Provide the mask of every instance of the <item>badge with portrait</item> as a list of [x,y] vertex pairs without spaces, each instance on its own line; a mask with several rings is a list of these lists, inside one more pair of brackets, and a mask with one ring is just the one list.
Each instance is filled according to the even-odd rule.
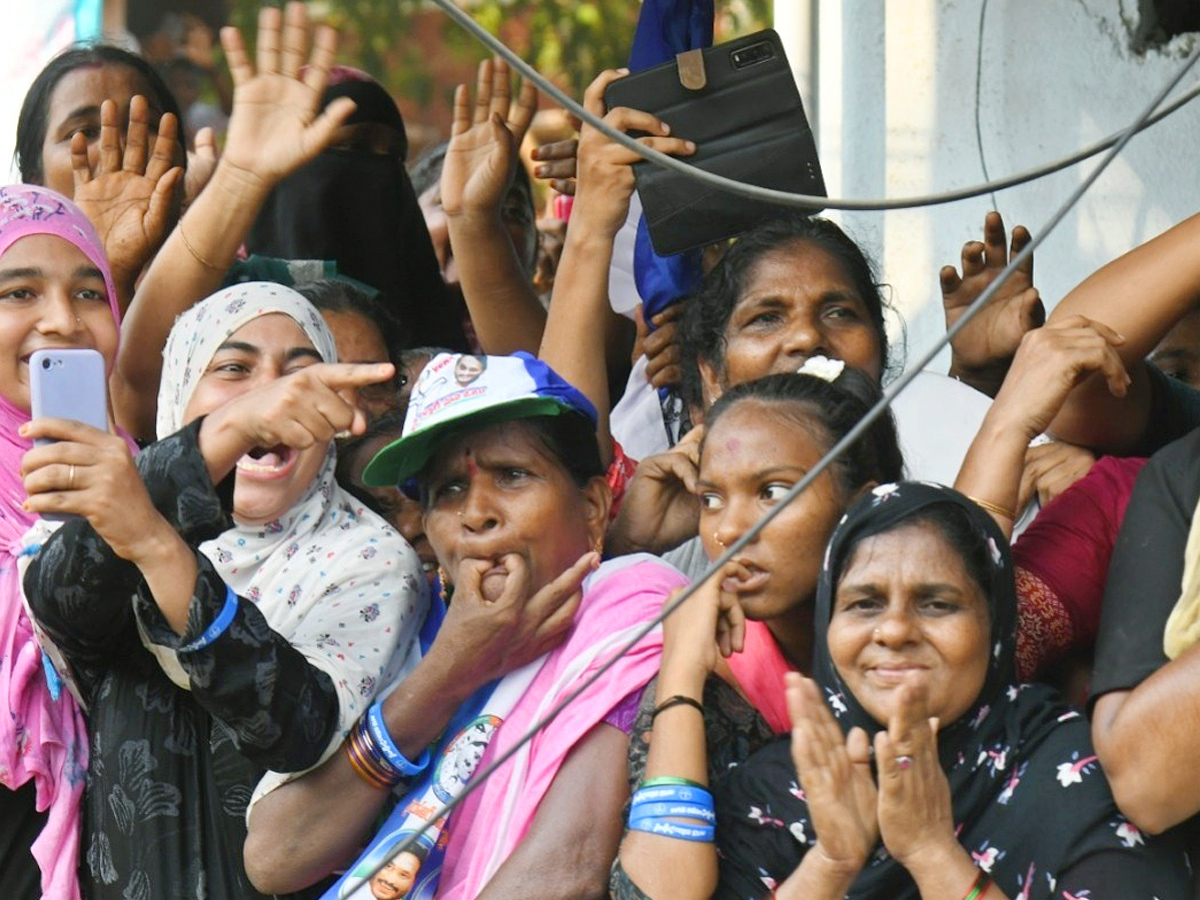
[[434,900],[449,837],[446,818],[436,818],[443,806],[459,796],[477,768],[494,733],[519,700],[544,662],[540,659],[480,690],[454,714],[434,752],[435,765],[413,784],[357,860],[320,900]]

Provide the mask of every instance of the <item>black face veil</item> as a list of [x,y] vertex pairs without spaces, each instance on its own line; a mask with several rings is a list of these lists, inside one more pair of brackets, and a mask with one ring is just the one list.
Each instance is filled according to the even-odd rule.
[[350,96],[358,105],[347,124],[373,123],[399,131],[400,153],[386,154],[357,149],[329,149],[280,182],[269,196],[246,242],[253,254],[286,259],[318,259],[335,261],[339,272],[380,291],[384,305],[396,315],[408,346],[437,346],[460,350],[469,350],[461,325],[466,312],[445,287],[417,198],[403,165],[407,146],[403,121],[390,96],[374,81],[355,80],[331,86],[323,96],[323,107],[339,96]]

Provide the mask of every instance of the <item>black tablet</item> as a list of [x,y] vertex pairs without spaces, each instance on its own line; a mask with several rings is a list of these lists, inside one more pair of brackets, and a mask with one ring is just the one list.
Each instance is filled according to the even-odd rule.
[[[813,137],[778,34],[771,29],[716,46],[682,55],[675,60],[615,81],[606,88],[607,108],[623,106],[649,111],[671,126],[671,135],[695,141],[698,151],[685,160],[701,169],[758,186],[817,196],[827,196]],[[653,248],[661,255],[670,255],[732,237],[780,214],[782,207],[720,190],[646,160],[633,166]]]

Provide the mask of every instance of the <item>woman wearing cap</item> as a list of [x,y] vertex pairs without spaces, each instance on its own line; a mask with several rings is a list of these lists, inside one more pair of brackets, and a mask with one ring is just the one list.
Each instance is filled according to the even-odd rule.
[[[683,579],[671,567],[645,556],[600,563],[598,549],[607,524],[609,499],[595,434],[596,412],[583,396],[536,359],[522,355],[487,358],[486,367],[464,387],[454,376],[460,358],[441,354],[428,364],[415,387],[402,438],[381,452],[363,473],[367,482],[396,484],[416,475],[429,540],[455,593],[444,623],[422,663],[382,702],[383,731],[352,735],[343,754],[262,800],[251,815],[247,859],[260,891],[297,890],[351,861],[402,777],[404,797],[348,877],[367,881],[444,802],[460,796],[464,758],[480,755],[475,774],[507,751],[517,750],[446,822],[435,822],[421,841],[434,846],[409,897],[527,897],[534,880],[540,897],[601,895],[620,834],[627,736],[638,696],[658,667],[661,638],[655,631],[620,654]],[[530,743],[517,748],[524,733],[614,656],[618,661]],[[478,755],[480,722],[492,724],[487,748]]]
[[[695,897],[893,900],[918,897],[975,900],[1191,896],[1188,867],[1181,843],[1145,836],[1119,813],[1091,743],[1088,722],[1046,686],[1015,684],[1016,603],[1011,560],[1003,532],[978,504],[948,488],[919,482],[879,486],[852,506],[831,537],[817,594],[814,679],[787,676],[792,735],[761,749],[712,788],[708,809],[716,814],[706,842],[655,838],[677,846],[672,858],[671,899]],[[658,774],[704,779],[693,758],[659,759]],[[712,590],[705,596],[713,626],[727,614]]]

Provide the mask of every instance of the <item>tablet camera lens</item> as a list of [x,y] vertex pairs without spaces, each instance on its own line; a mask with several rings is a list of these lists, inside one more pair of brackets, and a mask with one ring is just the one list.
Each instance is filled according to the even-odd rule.
[[49,370],[52,364],[50,358],[43,358],[42,363],[42,368],[45,370]]

